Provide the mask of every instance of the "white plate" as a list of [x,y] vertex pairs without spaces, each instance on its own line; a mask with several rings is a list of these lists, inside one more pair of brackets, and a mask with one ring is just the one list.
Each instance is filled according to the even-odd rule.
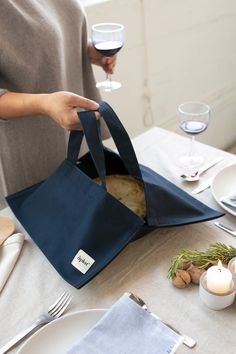
[[220,199],[225,196],[232,193],[236,192],[236,163],[232,164],[233,165],[228,166],[219,172],[213,179],[211,189],[213,196],[218,204],[224,209],[228,212],[235,216],[236,216],[236,212],[232,208],[228,207],[221,202]]
[[89,310],[85,310],[72,313],[64,316],[54,321],[43,327],[30,337],[19,350],[16,354],[40,354],[44,353],[51,354],[65,354],[66,351],[71,348],[73,344],[77,342],[81,336],[82,336],[103,316],[106,311],[105,309],[93,309]]

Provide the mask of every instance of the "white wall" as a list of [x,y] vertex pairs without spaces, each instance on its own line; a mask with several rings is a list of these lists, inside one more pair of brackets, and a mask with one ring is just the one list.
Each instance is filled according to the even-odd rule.
[[[124,123],[129,133],[132,137],[155,125],[180,133],[176,118],[176,107],[184,101],[193,100],[205,101],[211,106],[213,114],[208,130],[198,137],[198,140],[223,149],[236,142],[236,0],[111,0],[95,5],[86,7],[90,27],[93,23],[102,22],[120,22],[125,25],[126,33],[126,43],[119,55],[118,65],[114,77],[123,83],[122,89],[108,93],[103,93],[103,98],[112,105]],[[104,74],[100,68],[94,68],[97,80],[104,79]]]

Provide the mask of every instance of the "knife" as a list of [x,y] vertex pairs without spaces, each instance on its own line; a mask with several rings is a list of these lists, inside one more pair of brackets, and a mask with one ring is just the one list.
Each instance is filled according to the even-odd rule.
[[221,229],[227,232],[233,236],[236,237],[236,231],[235,231],[228,227],[218,222],[215,222],[214,224]]
[[192,194],[197,194],[203,191],[211,186],[214,176],[211,177],[203,182],[196,188],[193,191],[192,189]]

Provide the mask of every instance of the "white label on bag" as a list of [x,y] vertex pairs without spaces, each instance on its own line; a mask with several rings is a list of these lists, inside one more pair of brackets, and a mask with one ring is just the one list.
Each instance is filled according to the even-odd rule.
[[93,264],[96,261],[85,252],[81,249],[80,249],[72,261],[71,264],[81,272],[84,274],[86,273]]

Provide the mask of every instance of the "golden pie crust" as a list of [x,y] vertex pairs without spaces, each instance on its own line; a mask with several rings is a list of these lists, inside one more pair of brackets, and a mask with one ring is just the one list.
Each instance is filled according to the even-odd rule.
[[[106,177],[107,192],[111,194],[115,198],[118,200],[135,213],[142,218],[146,218],[146,204],[143,183],[139,181],[128,175],[121,175],[116,174],[107,176]],[[101,181],[100,177],[93,179],[97,184],[101,185]]]

